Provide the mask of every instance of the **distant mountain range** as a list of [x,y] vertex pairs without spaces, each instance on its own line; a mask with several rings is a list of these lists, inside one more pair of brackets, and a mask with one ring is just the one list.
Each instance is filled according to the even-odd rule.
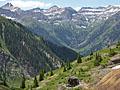
[[[8,3],[6,4],[0,8],[0,15],[5,17],[16,21],[19,22],[27,27],[31,31],[36,34],[41,36],[47,40],[53,43],[53,44],[62,45],[75,50],[79,52],[83,55],[86,55],[93,51],[95,51],[107,46],[109,44],[111,44],[117,42],[120,38],[120,37],[116,37],[116,34],[113,33],[115,33],[119,34],[119,19],[120,7],[118,6],[114,6],[110,5],[106,7],[95,7],[97,8],[89,7],[83,7],[79,10],[77,11],[70,7],[63,7],[53,6],[48,9],[44,9],[36,8],[28,10],[23,10],[18,7],[14,7],[11,3]],[[114,17],[118,18],[117,19],[117,20],[114,18]],[[117,17],[116,16],[117,14],[119,16]],[[113,19],[112,20],[112,21],[109,20]]]
[[[78,11],[77,11],[70,7],[67,7],[61,8],[57,6],[56,5],[51,7],[48,9],[44,9],[36,8],[28,10],[23,10],[18,7],[13,6],[11,3],[8,3],[4,5],[0,8],[5,10],[4,11],[3,13],[1,10],[1,14],[4,16],[13,18],[17,20],[18,19],[23,17],[27,17],[32,16],[32,18],[39,20],[37,21],[43,20],[47,22],[54,21],[70,20],[74,22],[77,21],[79,21],[80,18],[78,18],[82,16],[80,15],[83,15],[87,18],[84,20],[89,21],[93,18],[97,18],[97,17],[101,18],[106,19],[110,16],[118,12],[119,10],[120,12],[120,7],[118,6],[114,6],[110,5],[106,7],[99,7],[95,8],[89,7],[83,7]],[[12,12],[13,14],[13,16],[11,16],[6,13],[4,13],[6,9],[7,10],[8,10]],[[92,21],[94,21],[93,19]]]

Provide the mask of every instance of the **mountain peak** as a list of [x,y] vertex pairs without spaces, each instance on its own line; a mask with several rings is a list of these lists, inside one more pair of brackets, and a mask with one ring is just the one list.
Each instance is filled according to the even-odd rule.
[[49,8],[60,8],[56,5],[53,6]]
[[42,9],[38,7],[34,8],[27,11],[38,12],[42,12],[43,9]]
[[10,3],[6,3],[6,4],[1,7],[3,8],[8,7],[12,7],[14,6]]
[[38,7],[34,8],[32,9],[38,10],[42,10]]
[[51,7],[46,11],[49,12],[54,12],[60,9],[57,5],[55,5]]
[[77,13],[77,11],[71,7],[65,7],[65,9],[72,11]]
[[107,8],[120,8],[120,6],[118,5],[108,5]]
[[7,3],[6,6],[10,6],[9,7],[14,5],[10,4],[12,3]]
[[60,8],[56,5],[53,6],[48,9],[51,10],[56,10]]
[[14,4],[8,3],[4,5],[0,8],[12,11],[17,11],[21,9],[12,5]]
[[36,10],[39,11],[44,10],[38,7],[35,8],[29,10],[36,11]]

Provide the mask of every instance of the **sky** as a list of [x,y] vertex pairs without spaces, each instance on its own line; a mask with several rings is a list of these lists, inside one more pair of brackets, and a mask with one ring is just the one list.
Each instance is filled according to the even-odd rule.
[[0,0],[0,6],[1,6],[9,2],[13,4],[13,5],[21,8],[25,10],[28,9],[39,7],[41,8],[45,8],[45,9],[50,7],[54,5],[56,5],[60,7],[72,7],[77,10],[78,10],[82,7],[97,7],[101,6],[116,5],[120,5],[120,0]]

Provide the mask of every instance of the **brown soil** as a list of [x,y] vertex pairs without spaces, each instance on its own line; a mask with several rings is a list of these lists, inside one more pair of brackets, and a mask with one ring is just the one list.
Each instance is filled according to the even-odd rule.
[[118,70],[113,70],[104,77],[103,78],[97,85],[96,88],[96,90],[120,90],[120,69],[116,69]]

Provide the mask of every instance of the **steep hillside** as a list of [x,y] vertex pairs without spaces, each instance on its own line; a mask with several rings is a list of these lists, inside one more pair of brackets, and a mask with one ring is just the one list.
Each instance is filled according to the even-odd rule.
[[[46,41],[46,45],[52,50],[53,53],[55,53],[55,55],[62,59],[66,63],[74,61],[77,57],[78,54],[73,50],[69,48],[68,47],[58,43],[58,44],[55,44],[49,41]],[[58,45],[59,44],[59,45]]]
[[[63,27],[62,25],[59,27],[59,31],[58,29],[58,25],[54,25],[49,23],[43,22],[39,22],[35,20],[30,17],[26,17],[28,18],[24,18],[19,21],[21,23],[27,27],[29,28],[29,30],[35,34],[36,34],[43,37],[47,42],[46,42],[48,46],[52,47],[51,49],[59,56],[64,60],[70,60],[72,61],[76,59],[76,53],[75,51],[71,49],[69,45],[72,43],[70,42],[71,40],[67,38],[68,36],[67,36],[68,32],[67,33],[64,27],[65,25]],[[71,27],[70,31],[69,29],[69,34],[72,34],[72,30],[75,30],[71,28],[73,27]],[[69,35],[69,37],[72,37],[70,38],[74,37],[74,35],[70,35],[72,36]],[[59,49],[59,50],[56,50],[56,47],[61,47],[57,49]],[[68,27],[72,24],[68,25],[66,25],[66,27]],[[64,39],[60,40],[62,39],[58,37],[60,36],[61,37]],[[68,42],[66,46],[65,42]],[[60,52],[60,55],[58,51],[60,50],[61,54]],[[66,50],[66,51],[65,53],[64,50],[65,48]],[[62,30],[62,32],[60,29],[64,29]],[[66,32],[66,33],[65,35],[65,31]],[[60,30],[61,32],[60,34]],[[64,53],[63,55],[63,51]]]
[[[46,71],[50,71],[50,70],[58,68],[62,66],[65,62],[69,62],[74,60],[77,56],[77,53],[74,51],[64,46],[62,46],[54,44],[51,42],[42,38],[42,37],[36,35],[31,32],[25,27],[19,23],[15,22],[16,21],[9,20],[3,17],[0,17],[0,74],[1,72],[0,79],[0,84],[1,86],[1,81],[4,81],[5,78],[4,77],[6,77],[6,81],[9,86],[12,87],[14,86],[19,87],[22,79],[21,78],[24,74],[26,78],[27,77],[33,76],[37,74],[43,69]],[[5,72],[5,76],[4,75]]]
[[51,49],[46,45],[42,39],[42,38],[32,34],[32,33],[28,31],[25,27],[18,23],[14,22],[10,20],[8,20],[2,17],[0,17],[0,32],[1,41],[0,43],[1,49],[11,54],[14,58],[18,60],[19,64],[23,67],[26,73],[26,74],[31,75],[35,74],[33,73],[38,73],[40,69],[45,68],[48,70],[51,68],[53,68],[53,69],[61,66],[61,64],[65,61],[63,61],[53,53]]

